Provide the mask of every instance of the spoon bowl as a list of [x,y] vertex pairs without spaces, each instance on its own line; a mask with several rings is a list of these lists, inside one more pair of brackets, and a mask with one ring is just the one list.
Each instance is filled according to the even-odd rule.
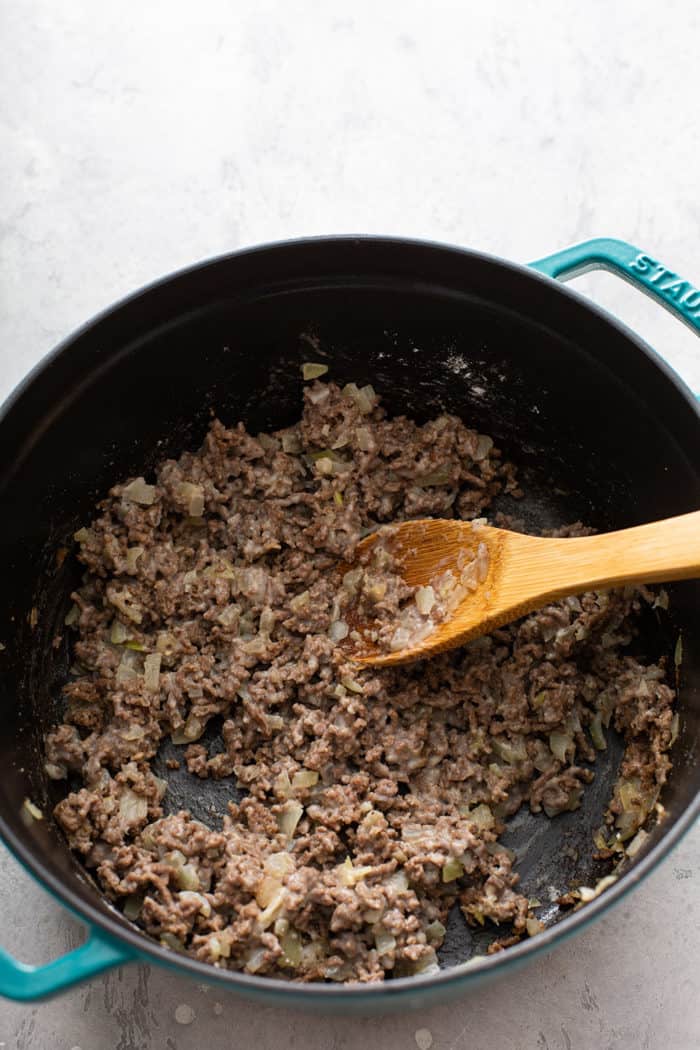
[[406,663],[458,646],[517,619],[554,600],[593,589],[604,589],[624,584],[657,583],[700,576],[700,510],[688,514],[616,532],[583,537],[547,538],[526,535],[490,526],[455,520],[425,519],[390,525],[365,538],[358,546],[358,557],[362,557],[380,540],[392,556],[394,570],[410,586],[429,586],[450,570],[457,579],[465,562],[475,558],[482,543],[488,551],[488,566],[479,585],[464,596],[431,631],[406,647],[390,653],[364,644],[371,627],[354,621],[353,629],[363,640],[363,647],[353,655],[358,662],[378,667]]

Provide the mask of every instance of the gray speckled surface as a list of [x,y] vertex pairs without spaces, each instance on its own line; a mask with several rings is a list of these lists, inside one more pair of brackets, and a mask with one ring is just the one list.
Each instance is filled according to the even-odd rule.
[[[604,234],[626,237],[698,282],[700,136],[695,111],[700,13],[693,0],[558,5],[506,0],[496,5],[399,0],[283,4],[265,0],[93,4],[16,0],[0,10],[0,296],[0,392],[2,396],[57,340],[102,306],[151,278],[199,258],[255,242],[304,234],[347,231],[381,232],[446,239],[526,261],[580,238]],[[148,967],[129,967],[38,1007],[0,1002],[0,1050],[185,1050],[198,1047],[414,1050],[502,1050],[689,1050],[700,1042],[699,831],[697,827],[640,890],[587,932],[508,979],[443,1008],[382,1019],[319,1019],[256,1007]],[[46,960],[80,942],[80,930],[0,847],[1,943],[27,961]],[[577,284],[647,337],[699,391],[700,349],[691,333],[629,288],[604,275],[591,275]],[[190,1025],[177,1023],[176,1008],[185,1003],[196,1013]]]

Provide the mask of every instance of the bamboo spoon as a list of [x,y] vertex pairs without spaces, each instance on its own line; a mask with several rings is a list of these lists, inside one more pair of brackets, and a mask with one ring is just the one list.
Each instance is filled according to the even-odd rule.
[[[540,538],[487,526],[452,520],[416,520],[389,526],[365,538],[358,547],[358,554],[368,550],[380,538],[396,559],[396,570],[409,585],[428,585],[449,568],[459,577],[458,556],[466,550],[472,558],[479,544],[484,542],[490,555],[485,578],[429,635],[410,647],[389,653],[358,645],[354,658],[364,664],[380,666],[408,662],[455,647],[525,615],[555,599],[589,590],[626,584],[663,582],[700,576],[700,511],[616,532],[577,538]],[[353,628],[361,634],[371,626],[353,622]]]

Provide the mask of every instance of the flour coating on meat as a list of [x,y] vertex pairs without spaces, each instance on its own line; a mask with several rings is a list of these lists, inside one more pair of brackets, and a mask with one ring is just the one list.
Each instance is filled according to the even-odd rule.
[[[388,419],[372,391],[315,382],[307,386],[300,424],[272,435],[254,435],[213,422],[200,451],[161,463],[150,485],[140,478],[114,487],[92,523],[77,534],[85,575],[68,618],[75,632],[73,679],[65,685],[65,719],[45,737],[48,776],[77,785],[54,809],[59,825],[107,895],[152,938],[217,966],[302,980],[370,981],[433,970],[448,910],[457,900],[469,924],[503,923],[509,939],[523,935],[532,916],[513,869],[513,856],[498,843],[506,818],[524,804],[549,816],[577,807],[592,772],[580,763],[593,761],[609,724],[624,735],[627,750],[607,817],[606,844],[627,840],[644,821],[666,776],[673,728],[672,692],[661,665],[643,665],[627,651],[640,607],[654,597],[647,590],[587,594],[562,601],[458,650],[406,668],[360,669],[345,656],[340,630],[339,564],[351,560],[358,540],[377,524],[422,516],[479,518],[499,491],[519,495],[515,473],[488,440],[446,414],[422,426],[404,417]],[[191,776],[228,778],[246,792],[218,827],[205,827],[186,812],[162,816],[167,784],[152,773],[151,762],[166,736],[180,746]],[[212,719],[220,726],[224,749],[214,755],[199,741]],[[397,578],[382,598],[389,613],[404,598]]]

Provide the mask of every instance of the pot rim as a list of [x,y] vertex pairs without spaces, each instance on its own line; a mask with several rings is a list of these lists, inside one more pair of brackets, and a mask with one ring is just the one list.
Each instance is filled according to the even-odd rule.
[[[463,986],[511,968],[552,948],[603,914],[637,885],[667,856],[700,815],[700,791],[674,820],[673,826],[662,832],[659,841],[600,896],[536,935],[491,956],[479,956],[434,974],[399,978],[373,984],[342,984],[298,983],[231,970],[222,970],[187,955],[176,954],[118,919],[116,910],[114,919],[75,894],[71,886],[44,868],[22,838],[11,829],[0,811],[0,837],[30,873],[79,919],[133,948],[137,957],[222,985],[249,997],[275,1000],[279,1004],[303,1006],[317,1001],[370,1004],[384,998],[394,1000],[453,986]],[[233,259],[283,252],[314,245],[363,246],[370,243],[404,250],[425,249],[485,262],[544,284],[588,310],[622,334],[670,380],[677,392],[693,409],[700,423],[700,404],[684,382],[665,360],[630,328],[588,298],[527,266],[492,254],[437,241],[403,237],[362,234],[333,234],[268,242],[220,254],[183,267],[150,282],[106,307],[63,339],[24,376],[0,406],[0,425],[44,370],[73,345],[76,340],[130,304],[173,281]]]

